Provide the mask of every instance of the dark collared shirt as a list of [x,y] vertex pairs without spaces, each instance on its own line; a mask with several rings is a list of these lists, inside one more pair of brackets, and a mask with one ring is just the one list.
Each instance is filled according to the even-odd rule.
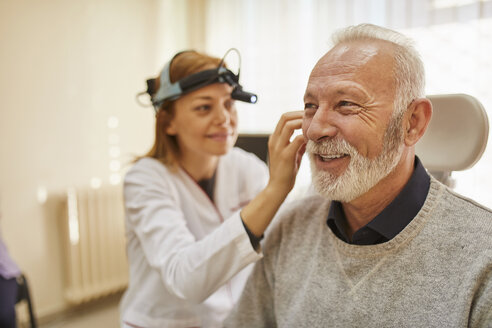
[[406,227],[416,215],[423,205],[430,187],[430,178],[417,156],[415,158],[414,171],[409,180],[403,189],[393,201],[380,213],[366,225],[355,232],[350,241],[346,233],[346,220],[341,203],[337,201],[332,201],[329,212],[327,222],[328,225],[336,236],[348,243],[359,245],[372,245],[386,242],[392,239]]

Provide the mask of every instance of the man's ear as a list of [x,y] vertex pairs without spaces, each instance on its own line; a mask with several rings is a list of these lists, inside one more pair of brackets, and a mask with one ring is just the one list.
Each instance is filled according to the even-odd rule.
[[408,146],[412,146],[416,144],[418,140],[422,137],[427,128],[432,116],[432,105],[429,99],[423,98],[418,98],[413,101],[407,113],[404,125],[405,131],[405,144]]

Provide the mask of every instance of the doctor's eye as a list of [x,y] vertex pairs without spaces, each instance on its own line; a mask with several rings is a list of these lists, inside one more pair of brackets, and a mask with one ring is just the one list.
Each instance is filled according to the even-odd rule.
[[212,107],[213,106],[206,104],[201,105],[197,106],[193,109],[196,111],[200,112],[204,112],[209,111]]

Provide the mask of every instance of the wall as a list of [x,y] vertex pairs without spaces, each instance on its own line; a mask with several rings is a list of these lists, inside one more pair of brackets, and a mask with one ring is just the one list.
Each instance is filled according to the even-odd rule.
[[59,223],[49,207],[51,194],[62,194],[70,186],[88,186],[90,182],[117,183],[133,156],[143,153],[150,147],[153,135],[153,112],[151,108],[141,108],[135,101],[135,94],[145,88],[145,79],[157,73],[166,58],[176,51],[189,46],[185,1],[119,0],[94,0],[74,1],[52,0],[1,0],[0,5],[0,105],[0,204],[2,233],[12,255],[29,279],[38,316],[43,318],[68,307],[63,297],[63,276],[60,244],[58,238]]

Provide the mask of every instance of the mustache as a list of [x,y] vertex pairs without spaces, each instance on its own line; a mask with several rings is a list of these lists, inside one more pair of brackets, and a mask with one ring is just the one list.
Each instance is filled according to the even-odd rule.
[[335,139],[328,139],[317,142],[310,140],[308,140],[306,147],[306,152],[313,154],[333,155],[340,154],[346,154],[351,155],[358,154],[357,150],[344,139],[337,138]]

